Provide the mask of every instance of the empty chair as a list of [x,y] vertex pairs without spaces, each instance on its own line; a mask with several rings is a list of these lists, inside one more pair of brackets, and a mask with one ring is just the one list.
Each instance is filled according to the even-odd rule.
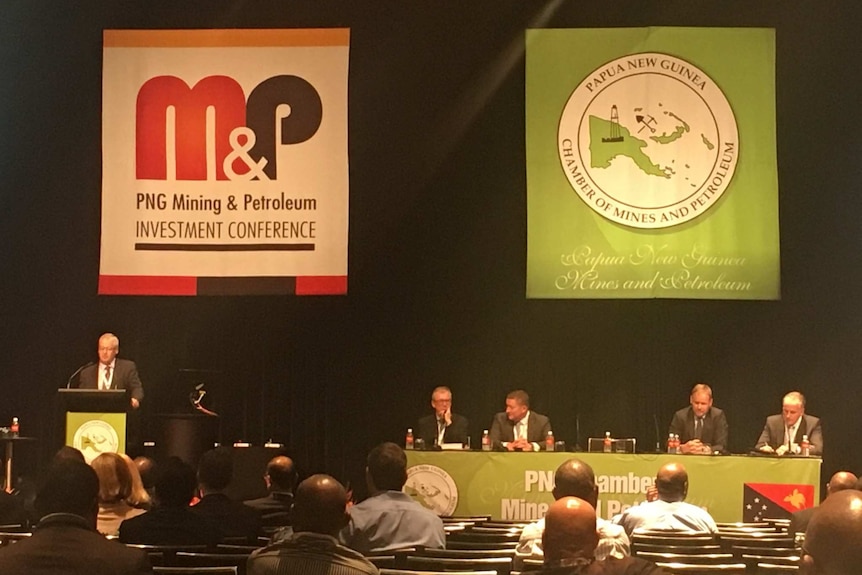
[[720,574],[731,575],[741,575],[747,572],[745,563],[735,563],[711,565],[702,565],[675,563],[656,563],[668,573],[672,575],[716,575]]
[[406,559],[407,569],[429,571],[484,571],[493,570],[498,575],[510,575],[512,568],[512,557],[466,558],[455,558],[429,557],[408,555]]
[[734,563],[734,556],[729,553],[696,554],[663,553],[645,552],[641,552],[636,556],[657,563],[675,563],[705,565],[712,565]]
[[498,542],[476,541],[467,540],[461,541],[459,540],[447,539],[446,548],[449,549],[472,550],[491,549],[505,549],[510,550],[514,553],[518,543],[517,539],[508,541]]
[[230,566],[202,567],[164,567],[154,566],[153,569],[154,574],[169,575],[237,575],[237,568]]
[[691,555],[696,554],[715,554],[723,552],[721,546],[716,543],[698,546],[684,545],[646,544],[640,543],[633,546],[633,552],[635,556],[639,556],[643,553],[671,553]]
[[172,565],[178,566],[195,567],[218,567],[231,566],[236,567],[236,573],[240,575],[244,574],[246,570],[246,566],[249,556],[248,554],[210,553],[201,553],[177,552],[173,560]]
[[468,550],[446,549],[421,549],[408,553],[410,555],[428,557],[451,558],[473,559],[495,557],[500,557],[512,559],[514,554],[514,549],[480,549]]
[[794,573],[798,572],[798,566],[794,565],[790,565],[769,563],[757,563],[756,568],[756,572],[760,575],[767,575],[771,573]]
[[[440,571],[427,571],[407,570],[383,568],[379,570],[381,575],[439,575]],[[480,571],[469,570],[465,571],[446,571],[446,575],[497,575],[497,572],[493,570],[486,570]]]

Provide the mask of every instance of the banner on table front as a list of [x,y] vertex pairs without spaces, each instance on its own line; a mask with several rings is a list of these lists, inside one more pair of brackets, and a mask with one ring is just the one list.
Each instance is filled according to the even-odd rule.
[[297,29],[293,30],[171,30],[149,31],[109,30],[104,32],[103,71],[103,167],[101,244],[99,294],[188,295],[266,293],[326,294],[347,292],[348,219],[347,92],[349,41],[348,29]]
[[761,517],[774,518],[784,516],[764,514],[765,492],[787,510],[797,510],[812,506],[819,498],[820,458],[799,458],[789,459],[737,456],[682,456],[662,454],[623,454],[547,452],[529,453],[465,452],[428,452],[408,451],[408,478],[403,489],[419,503],[441,515],[472,516],[488,515],[495,519],[529,521],[543,517],[553,500],[554,472],[561,463],[574,456],[590,465],[594,471],[599,492],[597,515],[608,520],[629,507],[643,502],[658,470],[664,464],[683,461],[689,477],[688,502],[707,509],[717,522],[736,522],[751,516],[753,498],[748,495],[752,488],[759,489],[757,495]]
[[770,29],[643,28],[635,29],[528,29],[526,39],[526,120],[528,220],[527,294],[530,298],[638,298],[779,299],[780,293],[778,202],[775,125],[774,31]]

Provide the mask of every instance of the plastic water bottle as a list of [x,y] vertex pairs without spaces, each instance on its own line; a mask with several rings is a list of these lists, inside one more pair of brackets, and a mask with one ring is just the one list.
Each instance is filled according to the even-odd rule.
[[412,428],[408,428],[407,431],[405,441],[405,449],[410,450],[414,450],[414,437]]
[[19,435],[19,420],[16,416],[12,418],[12,423],[10,429],[10,431],[15,438]]
[[612,450],[612,442],[610,432],[606,430],[605,437],[603,443],[603,453],[610,453]]
[[801,450],[800,453],[803,456],[810,456],[810,443],[807,435],[803,435],[800,445]]
[[675,449],[674,434],[670,433],[667,442],[667,453],[671,454],[676,453]]
[[483,431],[481,442],[481,447],[482,451],[491,451],[491,444],[489,435],[489,431],[487,429]]
[[546,438],[545,445],[546,443],[545,450],[548,451],[555,451],[555,442],[553,432],[549,430]]

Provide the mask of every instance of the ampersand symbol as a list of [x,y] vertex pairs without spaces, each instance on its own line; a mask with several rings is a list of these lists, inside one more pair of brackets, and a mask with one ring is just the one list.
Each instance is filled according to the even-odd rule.
[[[260,180],[269,180],[263,169],[268,162],[266,158],[262,158],[259,162],[255,162],[248,153],[255,145],[256,137],[254,131],[245,127],[238,127],[231,132],[230,137],[230,143],[232,151],[226,156],[223,162],[223,168],[225,173],[231,180],[238,181],[249,181],[256,176]],[[250,169],[245,174],[237,174],[233,169],[233,162],[238,159],[240,160]],[[245,136],[245,143],[242,145],[239,141],[239,136]]]
[[228,197],[228,201],[227,208],[230,210],[236,210],[237,206],[235,202],[235,196],[233,195],[229,195]]

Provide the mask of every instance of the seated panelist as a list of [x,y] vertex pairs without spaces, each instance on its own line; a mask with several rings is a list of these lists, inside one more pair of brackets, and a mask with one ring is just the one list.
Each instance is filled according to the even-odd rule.
[[452,394],[450,388],[440,385],[433,390],[431,400],[431,405],[435,413],[418,419],[416,430],[416,439],[423,439],[425,446],[440,445],[446,443],[459,443],[464,444],[468,443],[469,425],[467,418],[452,412]]
[[807,435],[810,446],[809,455],[823,455],[823,437],[819,418],[805,414],[805,398],[800,392],[794,391],[784,395],[781,414],[767,417],[765,425],[755,449],[765,452],[779,455],[800,453],[803,435]]
[[713,407],[713,400],[712,391],[709,385],[702,383],[698,383],[692,388],[690,396],[690,406],[682,409],[675,413],[670,426],[670,433],[680,436],[680,452],[687,454],[708,454],[714,452],[722,452],[726,450],[728,435],[728,424],[723,410]]
[[498,413],[494,416],[489,436],[493,448],[511,451],[539,451],[551,429],[551,424],[548,417],[530,410],[528,394],[522,390],[514,390],[507,395],[505,412]]

